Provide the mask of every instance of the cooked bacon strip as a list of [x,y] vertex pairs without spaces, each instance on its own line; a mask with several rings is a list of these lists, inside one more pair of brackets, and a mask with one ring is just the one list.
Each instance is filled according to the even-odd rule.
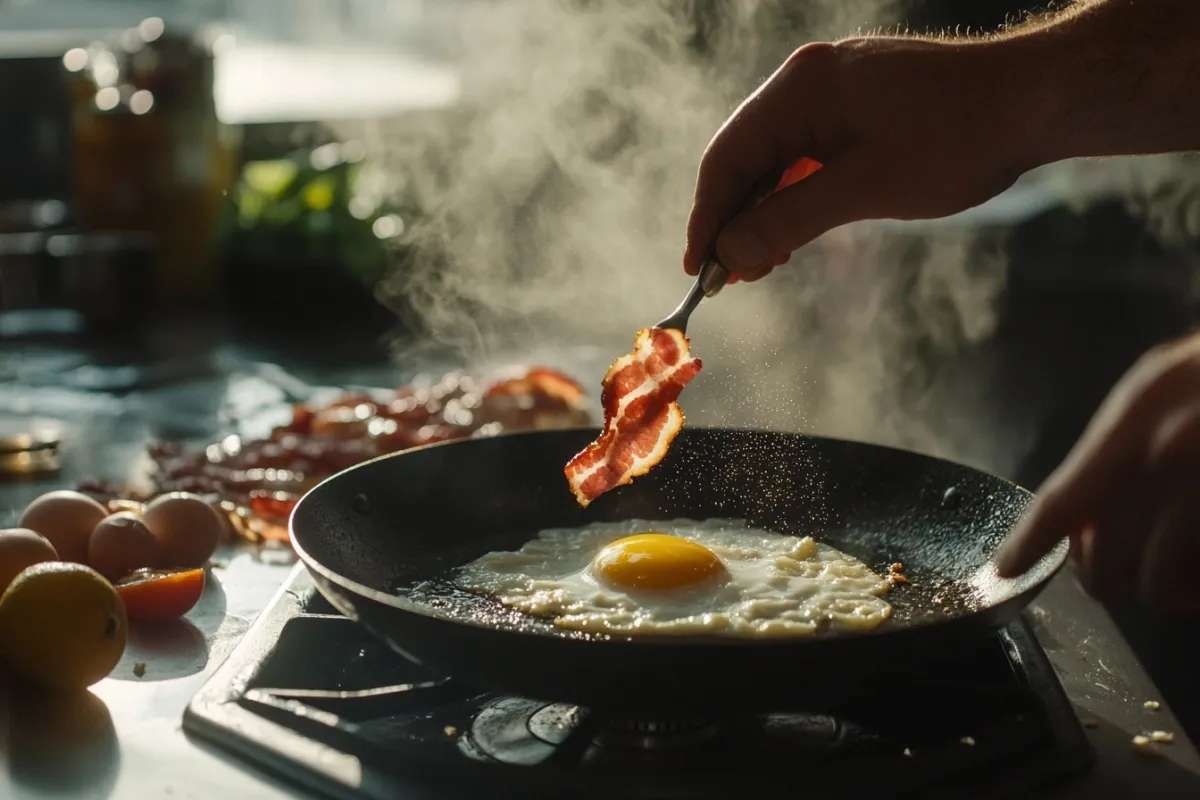
[[251,541],[270,539],[288,542],[287,520],[295,503],[315,484],[337,472],[377,456],[440,441],[497,435],[505,431],[559,429],[592,423],[583,389],[572,378],[545,367],[535,367],[482,378],[459,372],[448,373],[431,386],[409,385],[392,392],[349,393],[329,403],[293,406],[291,422],[274,430],[267,439],[252,440],[233,435],[198,450],[167,442],[152,444],[149,455],[155,467],[140,487],[123,486],[101,481],[84,481],[77,488],[105,504],[144,502],[161,493],[183,491],[204,495],[230,522],[232,534]]
[[584,388],[567,376],[544,367],[533,367],[520,376],[497,382],[484,393],[485,398],[508,396],[528,396],[536,398],[542,396],[561,402],[574,408],[581,405],[585,396]]
[[677,329],[641,329],[636,336],[634,352],[614,360],[603,380],[602,401],[605,416],[604,429],[598,438],[570,460],[563,471],[579,504],[584,507],[602,494],[647,473],[661,461],[684,422],[684,415],[676,401],[682,390],[702,368],[702,361],[691,357],[687,337]]

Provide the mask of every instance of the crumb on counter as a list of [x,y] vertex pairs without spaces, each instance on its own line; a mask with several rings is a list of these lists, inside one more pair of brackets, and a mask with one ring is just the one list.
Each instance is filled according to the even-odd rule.
[[1152,700],[1148,700],[1143,704],[1145,709],[1151,711],[1158,711],[1161,706],[1159,702]]
[[911,758],[913,754],[911,750],[911,749],[906,747],[903,751],[903,756],[909,758]]
[[960,742],[967,746],[973,746],[977,743],[974,738],[970,736],[965,736],[960,738]]
[[448,738],[453,738],[457,733],[457,727],[450,725],[446,725],[443,730],[444,735]]
[[144,676],[146,671],[146,666],[145,662],[138,662],[134,664],[133,673],[136,677],[140,678]]
[[1169,745],[1174,743],[1174,734],[1166,731],[1153,731],[1147,734],[1138,734],[1132,738],[1132,744],[1139,752],[1148,753],[1157,753],[1159,750],[1158,744]]

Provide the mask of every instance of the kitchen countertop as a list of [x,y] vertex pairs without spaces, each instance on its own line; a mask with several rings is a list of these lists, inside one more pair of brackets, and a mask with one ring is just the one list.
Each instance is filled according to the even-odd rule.
[[[287,565],[266,563],[245,549],[217,554],[229,565],[214,569],[215,580],[187,622],[151,637],[135,634],[119,667],[80,701],[55,701],[18,695],[10,685],[0,684],[0,796],[17,800],[50,800],[57,797],[203,800],[236,797],[242,800],[273,800],[297,796],[295,789],[185,736],[180,727],[184,708],[271,598],[290,569]],[[1159,699],[1150,681],[1105,614],[1064,574],[1055,580],[1029,612],[1036,633],[1052,659],[1098,753],[1093,772],[1066,788],[1045,794],[1046,798],[1167,798],[1200,796],[1200,759],[1165,706],[1155,713],[1144,709],[1145,701]],[[1135,750],[1130,739],[1137,733],[1158,729],[1176,732],[1176,743],[1150,756]],[[133,674],[134,663],[146,662],[146,674],[140,679]]]
[[[290,788],[261,777],[251,777],[241,766],[186,739],[180,727],[185,706],[277,591],[291,567],[291,553],[257,552],[245,547],[223,547],[217,552],[206,593],[184,621],[153,633],[133,629],[125,656],[110,676],[76,701],[32,697],[0,675],[0,798],[16,800],[69,797],[150,800],[157,798],[284,798],[296,795]],[[253,419],[257,411],[284,403],[286,391],[261,375],[278,371],[261,363],[276,353],[257,345],[229,346],[225,331],[196,322],[133,340],[92,346],[86,343],[0,341],[0,419],[47,415],[63,424],[63,470],[56,478],[37,482],[0,482],[0,528],[12,525],[25,505],[42,492],[70,486],[86,476],[121,481],[137,475],[147,440],[174,437],[206,441],[230,428],[232,418]],[[304,358],[309,370],[295,370],[306,379],[320,374],[338,382],[386,385],[398,372],[362,342],[330,344],[330,354],[314,350]],[[139,661],[147,665],[140,680],[132,670]],[[345,357],[349,350],[364,353],[360,360]]]
[[[68,700],[35,696],[0,679],[0,797],[16,800],[48,800],[59,797],[141,799],[294,798],[297,791],[184,736],[180,725],[185,706],[270,600],[289,571],[289,559],[223,547],[204,598],[182,623],[154,632],[134,631],[124,658],[113,674],[82,697]],[[1054,580],[1028,613],[1098,751],[1092,773],[1046,797],[1200,797],[1200,758],[1165,704],[1157,713],[1144,708],[1145,701],[1162,699],[1107,615],[1064,573]],[[146,440],[192,417],[192,435],[202,436],[253,383],[236,383],[229,375],[209,374],[185,386],[171,385],[121,401],[110,395],[75,396],[56,389],[56,408],[81,415],[67,429],[64,472],[51,482],[0,484],[0,524],[10,524],[24,504],[41,492],[73,482],[85,474],[117,479],[134,468]],[[1151,756],[1134,750],[1132,736],[1151,730],[1174,731],[1177,741]],[[23,388],[0,385],[0,416],[19,406],[17,395]],[[97,409],[116,410],[134,408],[99,421]],[[135,677],[134,664],[146,663],[144,677]]]
[[[114,672],[81,698],[66,700],[28,697],[0,678],[0,797],[16,800],[40,800],[60,797],[132,800],[232,798],[260,800],[295,797],[294,791],[273,780],[249,773],[227,758],[187,739],[181,729],[183,709],[267,604],[289,571],[286,565],[263,563],[251,551],[231,552],[227,548],[216,557],[229,565],[215,570],[203,599],[182,623],[150,633],[133,629],[127,650]],[[144,676],[139,679],[132,670],[139,661],[147,664]]]

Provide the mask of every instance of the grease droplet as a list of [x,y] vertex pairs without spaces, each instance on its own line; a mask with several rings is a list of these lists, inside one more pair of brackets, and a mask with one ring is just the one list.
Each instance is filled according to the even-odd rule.
[[961,494],[957,488],[952,486],[944,492],[941,503],[942,507],[948,509],[957,509],[961,504]]

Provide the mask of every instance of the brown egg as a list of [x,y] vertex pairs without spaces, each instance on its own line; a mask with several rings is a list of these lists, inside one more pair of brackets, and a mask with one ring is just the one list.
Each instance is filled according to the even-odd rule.
[[123,511],[108,516],[97,525],[89,539],[88,562],[91,567],[113,583],[138,569],[158,567],[161,559],[161,548],[158,540],[139,516],[129,511]]
[[58,555],[49,540],[32,530],[17,528],[0,531],[0,596],[16,576],[26,568],[38,563],[58,560]]
[[209,504],[196,495],[178,492],[160,496],[149,503],[146,507],[143,519],[160,543],[162,551],[162,567],[169,568],[199,567],[205,565],[215,551],[223,526],[221,518]]
[[108,513],[107,509],[95,500],[81,493],[67,490],[48,492],[38,498],[26,508],[18,523],[19,527],[35,531],[50,541],[62,561],[87,564],[88,541],[93,530]]

